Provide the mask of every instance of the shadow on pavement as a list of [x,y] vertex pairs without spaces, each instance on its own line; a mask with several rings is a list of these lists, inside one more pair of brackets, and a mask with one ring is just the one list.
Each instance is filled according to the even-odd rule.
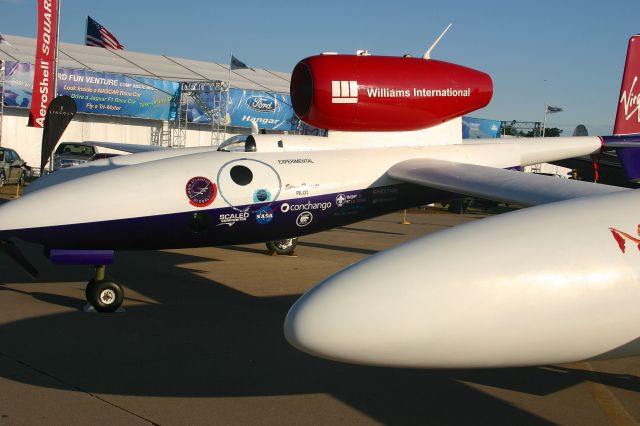
[[[31,281],[21,277],[4,259],[0,260],[0,271],[13,273],[0,281],[0,291],[22,291],[40,301],[74,309],[70,312],[22,320],[0,326],[0,354],[55,379],[61,386],[99,394],[174,397],[237,397],[291,395],[327,393],[384,424],[446,423],[457,424],[486,423],[539,424],[548,422],[469,386],[463,382],[477,383],[537,395],[546,395],[591,379],[587,372],[559,367],[469,371],[402,370],[346,365],[314,358],[291,348],[284,339],[281,326],[288,309],[298,296],[254,297],[235,290],[222,283],[206,279],[183,265],[217,260],[172,252],[121,252],[109,274],[130,289],[151,299],[154,303],[138,304],[125,302],[127,313],[110,315],[86,314],[79,311],[84,302],[84,286],[78,284],[75,296],[62,296],[18,289]],[[43,282],[87,281],[91,268],[49,267],[43,259],[38,265]],[[637,377],[597,374],[603,384],[639,392],[640,383]],[[0,376],[17,381],[30,380],[3,366]],[[18,282],[10,288],[2,286],[3,282]]]

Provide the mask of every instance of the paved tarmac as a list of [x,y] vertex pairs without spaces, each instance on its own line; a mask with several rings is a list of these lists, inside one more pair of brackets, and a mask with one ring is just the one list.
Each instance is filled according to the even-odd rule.
[[289,347],[282,334],[282,323],[288,309],[301,294],[327,275],[371,254],[423,234],[481,218],[481,215],[409,214],[410,225],[400,225],[401,214],[394,214],[302,238],[295,257],[267,255],[263,244],[199,249],[117,253],[116,264],[106,272],[126,287],[125,313],[104,315],[83,313],[84,287],[92,268],[50,265],[35,245],[21,244],[40,271],[40,278],[34,282],[4,257],[0,257],[0,425],[23,424],[328,424],[637,424],[640,420],[640,358],[547,367],[492,370],[403,370],[346,365],[314,358]]

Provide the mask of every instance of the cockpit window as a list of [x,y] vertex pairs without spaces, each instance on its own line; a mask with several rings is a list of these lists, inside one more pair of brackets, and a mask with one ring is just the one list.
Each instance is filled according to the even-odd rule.
[[249,135],[242,134],[244,135],[235,135],[231,137],[226,140],[218,147],[217,151],[236,152],[244,152],[246,140]]

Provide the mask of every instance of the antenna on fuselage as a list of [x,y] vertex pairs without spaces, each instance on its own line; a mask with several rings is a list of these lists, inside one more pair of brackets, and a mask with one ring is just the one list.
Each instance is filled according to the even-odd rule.
[[452,25],[452,23],[449,23],[448,25],[427,51],[423,54],[423,58],[426,59],[430,59],[430,54],[432,50],[433,50],[443,37],[450,28]]

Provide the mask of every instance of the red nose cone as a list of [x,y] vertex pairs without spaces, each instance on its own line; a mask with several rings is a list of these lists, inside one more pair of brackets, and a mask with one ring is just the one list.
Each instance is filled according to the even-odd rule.
[[308,58],[298,63],[293,71],[291,83],[291,94],[294,111],[305,122],[319,128],[349,131],[407,131],[427,128],[486,106],[490,100],[493,92],[491,78],[485,73],[461,66],[440,61],[415,58],[342,55],[322,55]]

